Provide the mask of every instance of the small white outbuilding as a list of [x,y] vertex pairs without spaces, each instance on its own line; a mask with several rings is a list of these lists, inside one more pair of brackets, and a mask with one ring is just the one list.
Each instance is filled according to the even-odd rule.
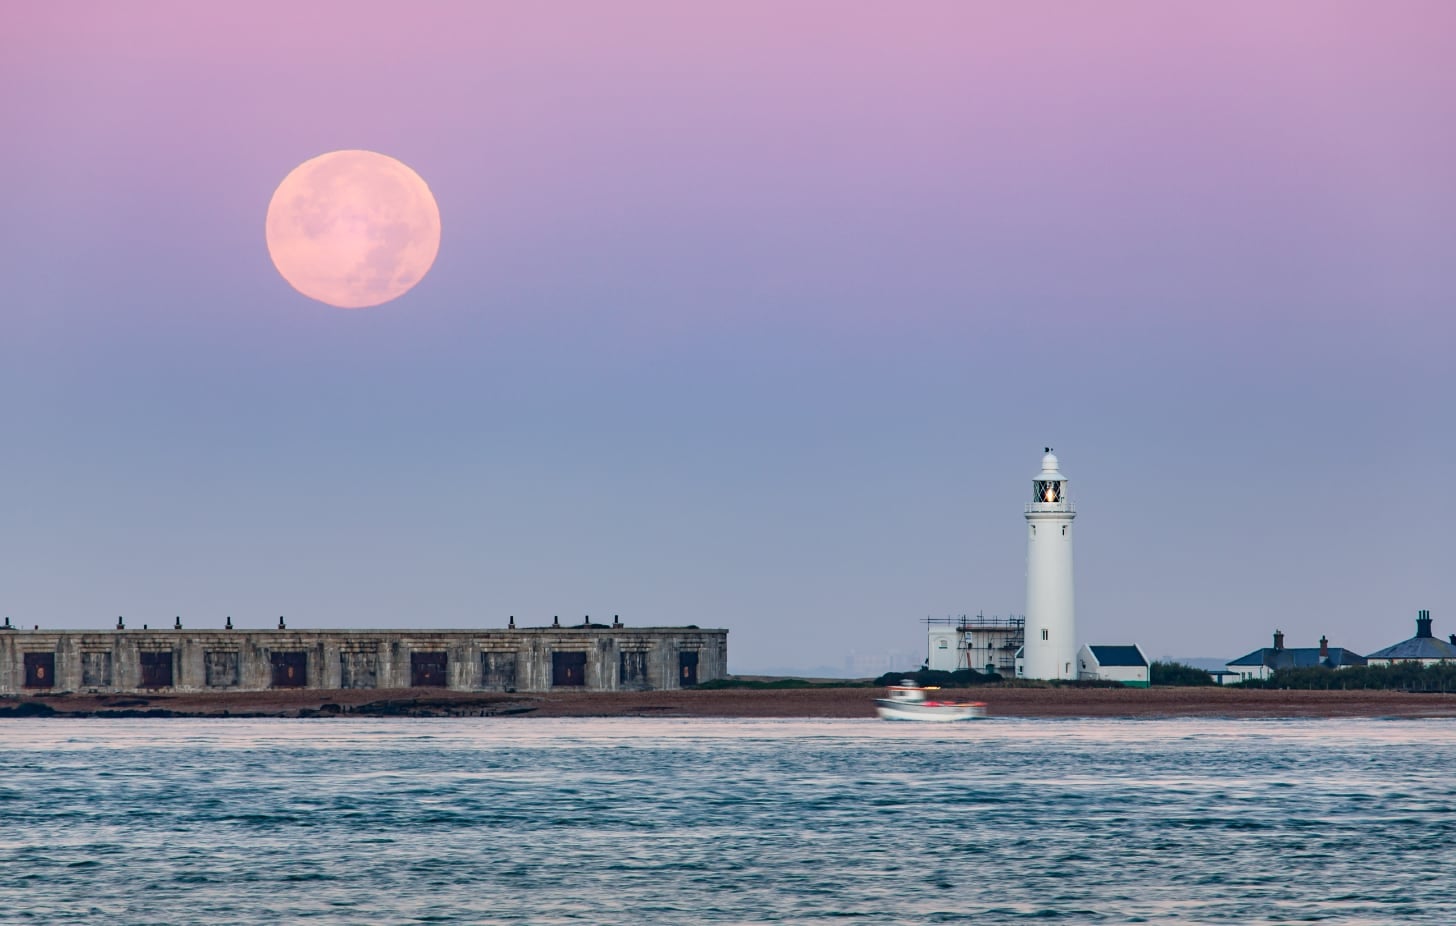
[[1113,645],[1098,645],[1088,644],[1082,646],[1078,654],[1078,678],[1084,680],[1117,681],[1128,687],[1148,687],[1150,683],[1150,662],[1137,644]]

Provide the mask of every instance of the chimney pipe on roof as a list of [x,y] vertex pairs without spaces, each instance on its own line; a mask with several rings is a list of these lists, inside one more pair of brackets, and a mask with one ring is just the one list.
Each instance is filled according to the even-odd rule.
[[1329,657],[1329,650],[1327,638],[1324,634],[1320,639],[1319,655],[1322,660]]
[[1276,630],[1273,635],[1273,647],[1276,652],[1284,650],[1284,636],[1281,630]]
[[1422,610],[1418,612],[1416,638],[1432,638],[1432,631],[1431,627],[1432,623],[1428,610]]

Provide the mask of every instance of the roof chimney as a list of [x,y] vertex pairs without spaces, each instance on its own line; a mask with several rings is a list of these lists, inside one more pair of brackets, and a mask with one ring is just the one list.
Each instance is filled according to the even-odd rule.
[[1429,610],[1422,610],[1418,612],[1416,638],[1432,638],[1432,621],[1429,615]]
[[1327,638],[1324,634],[1320,639],[1319,655],[1322,660],[1329,656],[1329,648]]
[[1282,651],[1284,647],[1284,636],[1281,630],[1276,630],[1273,635],[1273,647],[1275,651]]

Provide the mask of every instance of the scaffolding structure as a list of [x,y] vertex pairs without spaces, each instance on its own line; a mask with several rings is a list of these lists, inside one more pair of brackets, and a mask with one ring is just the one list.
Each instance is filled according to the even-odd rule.
[[1024,615],[986,617],[982,612],[972,616],[962,615],[958,617],[924,618],[928,633],[938,630],[954,629],[957,650],[956,669],[969,669],[984,674],[998,674],[1004,677],[1015,677],[1015,653],[1023,646],[1025,634],[1025,619]]

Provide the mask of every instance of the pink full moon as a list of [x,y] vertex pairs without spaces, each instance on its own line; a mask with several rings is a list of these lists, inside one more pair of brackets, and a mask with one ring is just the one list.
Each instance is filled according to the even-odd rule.
[[440,214],[430,189],[417,173],[397,159],[366,150],[340,150],[317,156],[295,167],[280,183],[269,204],[266,220],[266,243],[274,265],[285,280],[302,294],[335,307],[360,308],[382,304],[403,295],[419,282],[433,265],[440,243]]

